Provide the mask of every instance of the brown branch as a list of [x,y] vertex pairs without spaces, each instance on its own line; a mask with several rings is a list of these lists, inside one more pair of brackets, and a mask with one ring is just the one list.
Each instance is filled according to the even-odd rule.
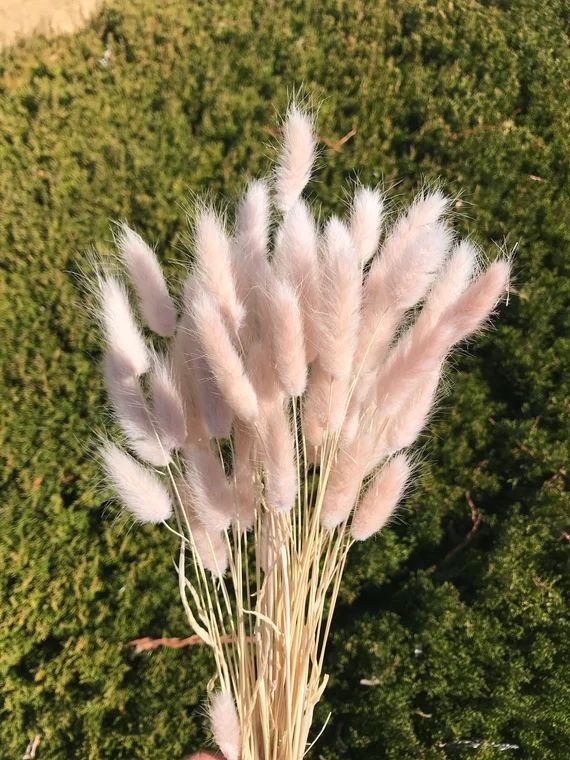
[[[331,151],[337,151],[357,133],[357,129],[354,127],[338,140],[333,140],[321,135],[316,136],[317,141],[327,146]],[[278,138],[282,135],[282,128],[276,128],[266,127],[264,131],[273,137]]]
[[330,149],[334,151],[337,151],[356,134],[357,130],[354,127],[336,142],[335,142],[323,136],[318,136],[317,139],[324,144]]
[[[153,650],[157,648],[162,647],[177,649],[187,646],[199,645],[204,643],[200,637],[196,634],[185,638],[167,637],[156,638],[144,637],[129,641],[128,644],[135,647],[137,653]],[[221,643],[230,643],[234,637],[228,636],[220,637]],[[246,641],[252,641],[252,637],[246,637]]]
[[460,139],[466,137],[475,136],[482,133],[495,131],[500,130],[504,128],[504,124],[494,124],[488,125],[484,124],[482,125],[478,125],[474,127],[465,129],[460,132],[452,133],[450,135],[451,139],[455,140]]
[[[550,466],[550,464],[534,450],[519,440],[515,440],[516,449],[525,454],[535,461],[544,462],[545,465]],[[567,470],[563,467],[553,469],[553,475],[545,481],[545,485],[546,485],[557,479],[564,479],[567,474]],[[493,417],[489,417],[488,420],[494,427],[497,423]],[[537,417],[534,422],[533,429],[538,423],[541,417]]]
[[466,498],[471,514],[472,526],[465,538],[446,555],[441,562],[440,567],[448,562],[461,550],[471,542],[481,523],[481,513],[475,505],[469,492],[466,492]]
[[138,653],[155,649],[162,646],[168,648],[176,649],[188,646],[196,645],[202,643],[201,638],[197,635],[192,635],[186,638],[168,637],[154,638],[145,637],[129,641],[128,643],[135,648]]

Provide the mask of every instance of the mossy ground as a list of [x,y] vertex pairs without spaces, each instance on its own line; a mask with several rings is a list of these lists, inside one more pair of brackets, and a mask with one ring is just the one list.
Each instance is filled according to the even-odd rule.
[[[420,182],[439,180],[457,198],[455,226],[493,252],[493,241],[518,246],[513,291],[494,328],[454,360],[451,389],[423,441],[421,478],[400,523],[352,554],[328,659],[331,682],[317,719],[332,718],[311,757],[429,760],[458,757],[564,760],[569,749],[568,624],[568,500],[564,488],[568,463],[570,346],[569,314],[570,56],[568,3],[399,0],[387,2],[129,1],[112,5],[78,35],[49,41],[31,40],[0,57],[0,293],[2,510],[0,524],[0,716],[0,758],[21,758],[30,737],[41,733],[40,759],[177,759],[206,740],[201,704],[212,663],[201,647],[137,655],[126,643],[135,636],[186,635],[172,564],[176,546],[165,532],[129,526],[112,505],[105,511],[90,445],[103,420],[98,338],[83,305],[77,277],[88,246],[110,247],[109,219],[127,218],[154,243],[173,278],[180,280],[185,253],[185,206],[193,192],[233,198],[249,177],[268,170],[268,131],[298,85],[320,105],[319,132],[333,142],[355,127],[356,135],[337,151],[327,149],[310,193],[325,213],[345,202],[343,186],[354,177],[391,187],[395,205],[410,198]],[[453,556],[472,526],[469,498],[482,515],[479,529]],[[493,743],[518,745],[502,753]],[[478,750],[459,743],[484,741]]]

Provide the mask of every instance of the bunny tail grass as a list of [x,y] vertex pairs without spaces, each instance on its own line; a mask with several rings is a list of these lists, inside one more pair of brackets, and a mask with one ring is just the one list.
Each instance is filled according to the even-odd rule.
[[312,720],[327,683],[326,648],[349,551],[356,541],[364,541],[388,526],[411,478],[414,444],[431,417],[451,349],[486,324],[509,287],[510,261],[506,256],[487,265],[473,243],[457,239],[449,199],[438,189],[424,190],[389,222],[380,190],[357,186],[344,217],[323,218],[303,196],[315,164],[316,136],[313,120],[297,105],[291,105],[283,121],[281,153],[269,178],[250,181],[236,207],[224,217],[200,201],[192,212],[191,266],[184,276],[181,313],[175,309],[154,253],[139,235],[124,225],[117,240],[125,267],[138,296],[138,311],[149,329],[141,330],[122,279],[103,272],[98,279],[98,317],[104,337],[104,375],[114,421],[130,454],[110,442],[103,446],[100,457],[114,490],[134,520],[166,524],[169,539],[179,541],[176,569],[180,597],[190,628],[211,653],[214,673],[208,686],[210,723],[215,740],[226,760],[303,760],[319,736]]
[[169,293],[155,253],[138,234],[127,226],[123,224],[120,229],[117,244],[139,298],[140,309],[145,320],[150,329],[164,337],[173,335],[176,327],[177,317],[177,312]]
[[406,455],[398,455],[388,462],[376,475],[361,502],[356,509],[351,528],[352,537],[358,541],[364,541],[383,528],[393,513],[401,497],[410,473],[410,466]]
[[375,254],[379,245],[383,219],[384,201],[379,191],[364,187],[360,187],[356,191],[352,202],[350,220],[350,232],[354,247],[362,264],[368,262]]
[[288,112],[283,125],[283,137],[281,157],[275,171],[275,194],[277,207],[284,213],[288,211],[299,197],[309,180],[315,157],[315,139],[311,119],[296,106],[291,106]]
[[113,444],[107,442],[101,450],[101,456],[108,476],[125,507],[136,520],[143,522],[159,523],[169,519],[172,513],[172,504],[168,491],[163,483],[150,471],[141,465],[133,458]]
[[224,755],[227,760],[240,760],[240,727],[235,705],[232,695],[229,691],[223,691],[215,694],[211,697],[209,710],[212,732],[217,745]]
[[250,381],[246,374],[242,360],[231,339],[228,331],[214,302],[205,292],[196,297],[193,314],[197,332],[207,362],[223,396],[238,416],[245,420],[250,421],[254,420],[258,413],[258,408],[256,394]]
[[127,290],[121,282],[111,275],[106,274],[99,277],[99,291],[101,320],[109,352],[113,355],[117,369],[122,375],[137,377],[143,374],[149,369],[150,363],[149,355],[142,334],[135,321],[130,305]]

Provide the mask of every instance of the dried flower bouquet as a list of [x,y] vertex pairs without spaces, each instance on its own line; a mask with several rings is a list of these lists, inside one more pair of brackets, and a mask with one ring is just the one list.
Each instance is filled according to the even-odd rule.
[[450,203],[439,190],[425,191],[384,231],[384,198],[377,189],[356,188],[347,220],[332,217],[320,226],[301,195],[311,175],[315,156],[315,133],[309,115],[292,105],[283,123],[281,153],[272,179],[251,182],[237,211],[235,227],[230,232],[211,206],[198,206],[193,232],[193,264],[185,281],[181,308],[172,301],[154,251],[132,230],[122,225],[118,241],[121,259],[138,298],[138,312],[151,331],[170,340],[167,355],[153,350],[134,316],[127,288],[113,273],[101,270],[97,281],[99,315],[106,341],[104,372],[114,416],[124,435],[124,447],[105,442],[101,452],[108,478],[130,514],[137,520],[162,524],[180,539],[178,570],[181,597],[191,628],[213,651],[216,673],[208,687],[211,726],[216,744],[228,760],[301,760],[310,745],[313,711],[327,684],[323,657],[345,563],[352,543],[370,538],[388,522],[404,492],[413,466],[407,451],[425,425],[437,393],[442,367],[452,347],[483,325],[508,288],[510,262],[503,257],[481,271],[473,244],[456,241],[445,219]]

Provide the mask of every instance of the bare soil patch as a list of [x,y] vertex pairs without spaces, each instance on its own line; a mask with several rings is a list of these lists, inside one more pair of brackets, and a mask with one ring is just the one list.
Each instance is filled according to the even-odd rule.
[[0,0],[0,48],[13,44],[19,39],[35,34],[52,35],[70,33],[82,27],[101,4],[101,0]]

